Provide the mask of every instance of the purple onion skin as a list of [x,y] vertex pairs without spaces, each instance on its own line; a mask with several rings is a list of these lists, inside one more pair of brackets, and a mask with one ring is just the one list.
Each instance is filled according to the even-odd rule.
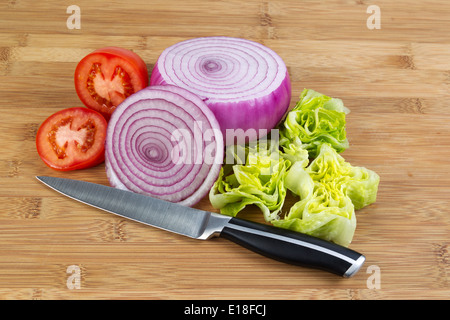
[[[221,101],[215,102],[209,101],[208,97],[202,97],[205,102],[213,112],[220,125],[223,136],[225,140],[225,145],[229,145],[239,143],[239,144],[255,140],[269,132],[280,122],[287,111],[289,107],[291,98],[291,84],[288,72],[286,70],[286,76],[278,88],[264,96],[238,101]],[[150,85],[166,85],[170,84],[162,76],[158,68],[158,63],[156,63],[151,75],[150,81]],[[227,138],[227,129],[232,129],[232,135],[234,132],[237,139],[233,141]],[[241,129],[245,132],[239,135],[237,129]]]

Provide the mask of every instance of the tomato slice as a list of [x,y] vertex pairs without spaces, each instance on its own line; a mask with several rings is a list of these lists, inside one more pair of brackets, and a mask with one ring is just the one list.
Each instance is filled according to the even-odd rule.
[[117,47],[106,47],[94,51],[82,59],[77,66],[75,72],[75,86],[77,94],[86,107],[100,112],[107,121],[115,109],[123,100],[132,94],[148,86],[148,70],[144,61],[135,53],[129,50]]
[[49,117],[43,122],[38,130],[36,138],[36,145],[38,153],[42,160],[50,167],[56,170],[65,171],[80,169],[91,167],[99,164],[104,161],[104,155],[107,126],[107,122],[101,114],[93,110],[82,107],[70,108],[59,111]]

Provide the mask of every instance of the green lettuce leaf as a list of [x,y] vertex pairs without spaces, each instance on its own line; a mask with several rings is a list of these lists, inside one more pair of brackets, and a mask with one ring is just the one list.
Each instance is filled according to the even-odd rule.
[[356,226],[356,217],[354,207],[350,199],[338,190],[333,188],[326,184],[314,183],[310,196],[300,201],[293,205],[285,219],[273,220],[272,224],[278,227],[285,228],[337,243],[344,246],[348,246],[352,240]]
[[379,176],[371,170],[361,167],[353,167],[340,156],[335,149],[328,144],[324,143],[319,148],[319,154],[307,168],[294,164],[286,175],[285,184],[287,189],[300,197],[300,201],[293,205],[287,215],[283,218],[271,221],[273,225],[304,233],[337,243],[344,246],[348,246],[352,240],[356,226],[356,220],[355,209],[359,209],[375,201],[379,182]]
[[[235,216],[248,205],[255,205],[260,208],[266,221],[278,227],[285,228],[314,236],[346,246],[352,241],[356,226],[356,210],[375,202],[380,178],[376,173],[363,167],[356,167],[347,162],[339,153],[345,150],[348,146],[345,129],[345,115],[349,112],[340,99],[331,98],[311,90],[304,90],[295,108],[289,112],[279,127],[279,140],[261,140],[249,146],[231,146],[227,148],[226,162],[209,194],[211,204],[223,214]],[[287,212],[282,210],[288,191],[300,199]]]
[[373,171],[366,168],[353,166],[349,163],[328,144],[323,144],[319,149],[319,156],[311,162],[307,169],[307,171],[314,181],[318,181],[332,185],[334,185],[350,198],[356,210],[360,209],[376,201],[377,192],[380,179],[379,175]]
[[[219,209],[222,214],[234,216],[248,205],[252,204],[258,206],[262,211],[266,221],[275,220],[284,203],[286,195],[286,188],[284,182],[285,176],[287,171],[290,166],[290,161],[282,157],[280,151],[271,147],[266,144],[259,144],[256,146],[246,148],[246,160],[244,164],[224,165],[215,184],[211,189],[209,195],[210,201],[214,208]],[[235,159],[242,158],[236,155]]]
[[328,143],[340,153],[349,147],[348,139],[346,137],[345,122],[346,124],[345,116],[349,111],[340,99],[328,97],[313,90],[305,89],[302,93],[299,100],[294,108],[287,115],[285,119],[280,126],[280,145],[284,148],[289,148],[290,144],[299,139],[309,153],[310,158],[315,158],[318,154],[318,148],[323,142]]

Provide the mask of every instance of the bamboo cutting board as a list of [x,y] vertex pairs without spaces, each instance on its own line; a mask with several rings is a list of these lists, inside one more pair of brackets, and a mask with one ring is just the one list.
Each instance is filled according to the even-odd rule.
[[[0,6],[0,299],[9,299],[400,299],[449,298],[450,132],[450,3],[446,1],[366,1],[362,0],[302,1],[291,0],[213,1],[57,1],[5,0]],[[321,271],[287,265],[260,256],[225,240],[196,241],[122,219],[61,196],[40,184],[34,177],[38,175],[51,175],[108,184],[103,165],[81,171],[61,173],[46,168],[35,150],[35,135],[38,127],[49,115],[64,108],[82,105],[75,92],[73,74],[78,61],[91,51],[104,46],[121,46],[135,51],[147,62],[150,72],[159,55],[167,46],[189,38],[220,35],[245,38],[262,43],[276,51],[285,61],[291,75],[294,105],[304,87],[341,99],[351,111],[347,118],[347,132],[351,147],[342,154],[353,165],[364,166],[377,172],[381,178],[377,202],[357,212],[358,225],[351,248],[367,256],[366,263],[355,277],[346,280]],[[80,29],[71,29],[68,20],[73,12],[66,9],[73,4],[80,8]],[[243,217],[260,221],[258,210],[248,209]],[[213,211],[207,198],[196,207]]]

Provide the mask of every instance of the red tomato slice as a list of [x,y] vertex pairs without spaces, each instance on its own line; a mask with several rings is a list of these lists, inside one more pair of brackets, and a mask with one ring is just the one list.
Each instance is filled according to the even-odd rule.
[[36,145],[38,153],[42,160],[50,167],[56,170],[65,171],[87,168],[104,162],[104,152],[107,126],[107,122],[101,114],[93,110],[82,107],[64,109],[55,113],[45,120],[41,125],[37,133],[36,140]]
[[107,47],[96,50],[85,57],[80,61],[76,68],[75,75],[75,86],[77,94],[86,107],[100,112],[107,121],[115,109],[123,100],[132,94],[148,86],[148,71],[145,62],[135,53],[126,49],[115,47]]

